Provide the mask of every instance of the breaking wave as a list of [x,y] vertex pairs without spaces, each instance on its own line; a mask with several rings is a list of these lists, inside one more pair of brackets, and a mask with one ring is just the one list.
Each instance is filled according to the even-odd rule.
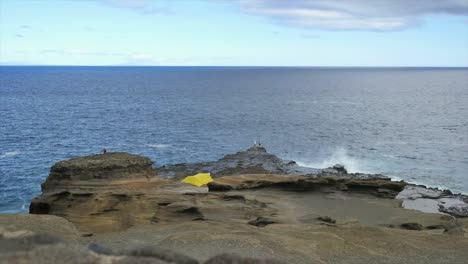
[[171,147],[170,145],[166,144],[146,144],[146,146],[154,148],[162,149]]
[[337,148],[332,154],[332,155],[328,157],[323,160],[316,162],[296,162],[301,166],[320,169],[331,167],[336,164],[340,164],[345,166],[346,170],[351,173],[372,173],[367,169],[365,165],[365,161],[359,160],[353,157],[349,156],[345,148]]
[[18,151],[10,151],[12,152],[7,152],[0,154],[0,158],[1,158],[13,157],[18,155],[22,152]]

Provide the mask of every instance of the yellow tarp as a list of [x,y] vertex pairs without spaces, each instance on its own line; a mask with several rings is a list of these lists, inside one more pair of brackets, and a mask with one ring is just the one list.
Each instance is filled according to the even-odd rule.
[[214,181],[211,176],[210,173],[198,173],[198,174],[191,176],[189,176],[183,179],[182,182],[190,184],[195,186],[200,187]]

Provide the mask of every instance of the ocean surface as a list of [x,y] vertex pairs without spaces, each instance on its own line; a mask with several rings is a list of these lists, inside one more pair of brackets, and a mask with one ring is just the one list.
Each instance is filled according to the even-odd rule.
[[57,161],[79,156],[100,153],[104,147],[111,151],[124,151],[147,156],[156,161],[156,165],[214,160],[226,154],[246,149],[256,140],[266,146],[268,151],[286,159],[296,160],[302,165],[319,168],[342,162],[350,172],[380,173],[407,181],[451,189],[456,192],[468,193],[468,69],[406,68],[273,68],[229,67],[16,67],[2,66],[0,70],[0,213],[27,212],[31,199],[40,193],[40,185],[47,177],[50,167]]

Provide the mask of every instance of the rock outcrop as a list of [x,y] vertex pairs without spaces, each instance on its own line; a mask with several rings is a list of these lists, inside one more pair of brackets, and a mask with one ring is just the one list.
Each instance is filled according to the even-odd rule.
[[419,210],[424,212],[433,213],[443,213],[457,217],[468,217],[468,197],[463,195],[455,195],[446,190],[444,191],[436,189],[433,189],[422,186],[411,185],[404,187],[406,188],[395,197],[402,201],[402,206],[403,208]]
[[[123,230],[139,224],[197,220],[242,221],[246,223],[276,215],[277,221],[285,223],[297,221],[292,217],[284,216],[276,207],[249,195],[234,193],[241,190],[274,189],[280,192],[308,192],[327,193],[340,192],[359,193],[384,198],[394,198],[405,186],[405,182],[393,182],[389,178],[378,175],[365,175],[365,177],[353,174],[347,174],[343,167],[338,167],[323,174],[300,176],[294,176],[267,174],[254,174],[231,176],[222,176],[223,171],[229,175],[233,173],[231,165],[249,161],[257,166],[263,168],[261,172],[278,170],[283,172],[282,166],[290,166],[275,156],[267,153],[263,147],[256,147],[243,152],[227,156],[214,164],[212,168],[218,173],[218,177],[207,187],[200,188],[183,183],[178,179],[157,177],[151,167],[151,159],[123,153],[111,153],[73,159],[59,162],[52,167],[50,175],[42,187],[43,193],[32,201],[30,208],[31,214],[50,214],[63,217],[77,225],[81,231],[87,233]],[[176,172],[185,176],[196,171],[186,171],[180,170]],[[223,164],[229,167],[222,170]],[[250,165],[244,168],[249,171]]]
[[304,175],[308,173],[317,173],[319,170],[311,168],[302,167],[291,161],[286,161],[281,159],[275,155],[268,153],[264,147],[260,146],[253,146],[245,151],[241,151],[234,154],[227,155],[217,161],[196,163],[188,163],[165,166],[157,168],[158,176],[163,177],[176,178],[176,179],[201,172],[210,172],[213,177],[229,176],[247,174],[270,174],[293,175]]
[[[269,263],[280,261],[287,263],[426,263],[428,259],[443,263],[464,263],[467,257],[468,218],[456,218],[464,216],[463,197],[440,191],[415,186],[380,175],[349,173],[341,164],[322,170],[305,169],[290,161],[284,161],[269,153],[262,147],[257,146],[213,162],[174,165],[153,169],[151,159],[125,153],[111,153],[80,158],[60,162],[52,167],[50,175],[42,187],[42,194],[32,201],[30,208],[31,214],[47,214],[63,217],[79,229],[71,236],[82,243],[99,242],[88,248],[77,245],[67,247],[60,243],[48,243],[47,248],[22,250],[12,258],[25,259],[51,250],[49,256],[62,257],[53,253],[65,248],[70,256],[82,254],[89,263],[167,263],[169,256],[179,256],[177,252],[200,263],[234,263],[238,262]],[[211,172],[215,181],[203,187],[197,187],[181,182],[181,178],[200,172]],[[437,202],[437,210],[431,207],[430,213],[405,209],[413,201],[426,201]],[[129,248],[129,240],[147,245],[134,250]],[[252,258],[271,259],[266,262]],[[166,254],[161,253],[162,248],[169,250]]]
[[306,191],[329,192],[338,191],[359,192],[384,198],[394,198],[406,185],[406,183],[392,181],[388,178],[374,177],[369,177],[364,179],[350,175],[340,175],[340,177],[334,177],[330,176],[326,177],[287,176],[282,175],[248,174],[249,175],[230,176],[226,176],[218,178],[213,182],[208,184],[209,190],[214,191],[240,190],[244,189],[267,188],[273,188],[290,191],[297,191],[302,192]]
[[68,160],[58,162],[52,167],[49,175],[45,182],[42,186],[44,190],[55,183],[61,183],[65,181],[71,181],[69,182],[96,180],[100,179],[105,180],[112,180],[145,177],[149,177],[153,175],[152,168],[153,161],[148,158],[123,152],[116,152],[110,153],[75,158]]
[[[240,221],[247,224],[264,225],[262,219],[277,223],[287,223],[302,222],[306,219],[317,219],[320,215],[311,216],[286,214],[287,208],[281,209],[285,206],[267,197],[272,193],[291,203],[297,202],[286,197],[294,192],[296,197],[306,197],[312,195],[328,195],[343,196],[364,195],[370,199],[380,198],[391,199],[398,195],[402,197],[406,192],[400,193],[407,184],[403,182],[392,181],[383,175],[349,174],[344,167],[339,165],[312,173],[302,171],[302,175],[288,175],[294,172],[299,174],[301,168],[294,163],[284,161],[266,151],[263,147],[256,146],[245,151],[226,156],[218,161],[205,164],[185,164],[184,169],[180,166],[151,169],[152,161],[146,158],[125,153],[110,153],[79,158],[59,162],[52,167],[50,175],[42,186],[43,193],[32,201],[30,208],[31,214],[50,214],[63,217],[77,225],[81,232],[88,234],[126,229],[141,224],[199,220],[208,221]],[[216,180],[205,187],[196,187],[180,182],[180,178],[201,171],[214,171]],[[464,209],[452,201],[445,206],[439,205],[440,211],[457,216],[463,215]],[[304,208],[306,213],[313,213],[314,208]],[[252,170],[261,174],[241,174]],[[449,198],[442,196],[441,204]],[[287,174],[268,174],[273,171]],[[170,168],[175,169],[169,178]],[[403,224],[379,222],[381,224]]]

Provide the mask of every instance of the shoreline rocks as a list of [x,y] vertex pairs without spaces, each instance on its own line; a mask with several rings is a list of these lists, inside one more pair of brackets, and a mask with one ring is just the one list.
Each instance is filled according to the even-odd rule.
[[[288,167],[290,173],[298,172],[297,165],[285,162],[272,154],[268,154],[264,148],[256,146],[246,151],[228,155],[219,161],[211,163],[211,167],[216,173],[214,182],[203,188],[196,187],[180,182],[181,178],[196,172],[192,169],[201,165],[186,165],[192,168],[187,171],[178,169],[175,178],[160,177],[160,169],[156,169],[157,174],[151,168],[152,161],[146,158],[126,153],[110,153],[77,158],[66,161],[60,161],[51,168],[50,175],[42,186],[42,194],[34,199],[30,205],[30,214],[50,214],[63,217],[77,225],[84,233],[103,232],[123,230],[139,224],[213,219],[227,221],[232,218],[248,222],[275,212],[276,209],[256,200],[234,195],[225,195],[226,192],[244,190],[273,189],[286,192],[309,192],[328,193],[339,192],[358,193],[376,197],[393,199],[404,187],[407,183],[391,181],[388,177],[380,175],[348,174],[343,166],[337,166],[322,173],[295,176],[291,175],[263,173],[274,171],[284,173]],[[254,165],[258,168],[263,168],[261,174],[236,174],[250,171]],[[233,208],[224,208],[227,203]]]
[[429,213],[438,213],[447,214],[456,217],[468,217],[468,209],[467,196],[461,195],[455,195],[447,190],[442,191],[437,189],[428,188],[424,186],[408,185],[396,197],[396,199],[401,200],[403,208],[417,210]]
[[201,172],[210,172],[213,178],[224,176],[229,176],[247,174],[270,174],[293,175],[304,175],[308,173],[316,173],[320,170],[317,169],[302,167],[298,165],[293,161],[285,161],[274,155],[267,152],[265,148],[261,146],[254,146],[246,150],[238,152],[233,154],[229,154],[216,161],[196,163],[187,163],[171,165],[155,168],[159,177],[164,177],[178,179]]
[[[222,208],[226,198],[220,193],[238,190],[276,189],[282,191],[330,193],[357,193],[379,198],[392,199],[396,197],[401,201],[403,208],[418,210],[431,213],[443,213],[459,217],[466,217],[468,213],[467,205],[461,197],[451,195],[451,193],[419,187],[414,187],[402,181],[396,182],[383,175],[348,173],[344,167],[338,164],[330,168],[315,171],[305,170],[294,162],[282,160],[274,155],[268,153],[264,147],[255,146],[247,150],[228,155],[217,161],[204,163],[182,164],[151,169],[153,162],[147,158],[125,153],[110,153],[77,158],[56,163],[51,169],[50,175],[42,185],[42,194],[31,201],[30,214],[50,214],[63,217],[76,224],[86,232],[96,230],[108,231],[125,229],[141,223],[170,221],[177,219],[184,220],[206,219],[207,213],[200,211],[204,203],[213,203]],[[181,183],[180,178],[203,171],[212,172],[215,181],[204,188],[200,188]],[[248,222],[264,216],[260,210],[251,204],[238,205],[240,211],[258,211],[244,220]]]
[[[67,255],[77,259],[81,256],[90,263],[167,263],[169,255],[178,256],[178,252],[197,263],[232,263],[250,261],[254,263],[270,263],[277,260],[287,263],[350,263],[349,255],[356,256],[353,263],[378,262],[385,256],[388,263],[426,263],[427,259],[418,257],[433,253],[436,260],[444,260],[449,252],[454,263],[462,263],[468,256],[464,250],[468,244],[468,220],[465,216],[466,197],[443,191],[408,184],[402,181],[394,181],[383,175],[348,173],[344,166],[338,165],[322,170],[304,169],[291,161],[285,161],[267,152],[263,147],[256,146],[247,150],[226,156],[217,161],[152,168],[152,160],[127,153],[110,153],[79,158],[59,162],[52,167],[50,175],[42,186],[42,194],[31,202],[30,215],[16,216],[0,216],[0,243],[26,243],[44,240],[40,237],[11,241],[7,239],[30,236],[43,231],[64,237],[67,242],[48,243],[17,250],[11,255],[0,254],[0,260],[22,260],[29,264],[40,258],[46,263]],[[181,182],[182,177],[204,171],[213,172],[214,182],[202,187],[197,187]],[[390,252],[397,252],[405,258],[397,259]],[[135,249],[128,247],[139,243],[145,244]],[[7,225],[5,221],[17,222],[16,226]],[[43,224],[50,218],[50,224]],[[92,242],[90,247],[82,246]]]

